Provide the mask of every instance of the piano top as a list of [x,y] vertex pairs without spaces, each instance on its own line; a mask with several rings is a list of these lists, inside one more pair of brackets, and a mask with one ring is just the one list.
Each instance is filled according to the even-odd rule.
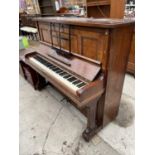
[[102,19],[100,18],[96,19],[92,18],[70,17],[38,17],[33,19],[36,21],[49,22],[60,23],[73,25],[86,26],[93,27],[108,28],[112,28],[124,26],[129,25],[133,25],[134,23],[134,19],[112,19],[106,18]]

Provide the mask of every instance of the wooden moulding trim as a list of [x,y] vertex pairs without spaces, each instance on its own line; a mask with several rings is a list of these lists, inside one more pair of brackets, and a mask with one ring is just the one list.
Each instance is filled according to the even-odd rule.
[[92,83],[84,87],[77,91],[78,96],[81,96],[84,92],[88,92],[86,91],[92,88],[93,88],[101,83],[102,83],[103,79],[103,77],[99,80],[97,80],[93,82],[90,82]]
[[104,1],[99,1],[91,2],[87,2],[87,6],[90,7],[88,6],[93,6],[106,5],[110,5],[110,1],[108,0],[102,0]]
[[134,19],[113,19],[115,18],[108,19],[110,18],[98,19],[83,18],[79,18],[79,19],[75,17],[71,18],[63,17],[38,17],[33,19],[34,21],[38,21],[47,23],[54,22],[52,23],[65,24],[81,26],[91,27],[106,28],[111,28],[122,27],[130,25],[134,25],[135,22]]

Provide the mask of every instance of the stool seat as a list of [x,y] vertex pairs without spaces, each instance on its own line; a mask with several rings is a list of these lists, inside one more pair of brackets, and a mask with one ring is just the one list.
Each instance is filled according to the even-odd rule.
[[20,30],[23,31],[31,33],[37,33],[38,32],[36,28],[25,26],[23,27],[21,27]]
[[20,27],[21,34],[24,36],[26,36],[30,39],[35,40],[33,39],[37,40],[37,37],[38,33],[37,35],[38,31],[36,28],[27,26],[22,26],[24,27]]

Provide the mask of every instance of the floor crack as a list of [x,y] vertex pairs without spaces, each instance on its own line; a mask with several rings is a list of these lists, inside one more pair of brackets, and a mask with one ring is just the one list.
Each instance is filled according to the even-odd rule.
[[59,110],[54,120],[55,121],[52,121],[46,135],[45,140],[43,144],[42,151],[42,155],[46,154],[46,152],[44,148],[45,148],[46,143],[49,136],[50,131],[53,125],[56,123],[57,119],[59,116],[63,108],[63,105]]

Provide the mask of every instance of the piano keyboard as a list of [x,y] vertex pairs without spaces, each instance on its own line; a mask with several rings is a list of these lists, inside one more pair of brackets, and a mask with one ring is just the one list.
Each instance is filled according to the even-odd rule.
[[68,87],[72,90],[76,92],[79,89],[86,85],[87,83],[76,77],[68,72],[65,71],[61,68],[48,62],[48,61],[44,59],[38,55],[36,55],[34,56],[29,58],[29,61],[36,67],[44,72],[45,72],[50,76],[53,78],[57,79],[58,81],[62,83]]

